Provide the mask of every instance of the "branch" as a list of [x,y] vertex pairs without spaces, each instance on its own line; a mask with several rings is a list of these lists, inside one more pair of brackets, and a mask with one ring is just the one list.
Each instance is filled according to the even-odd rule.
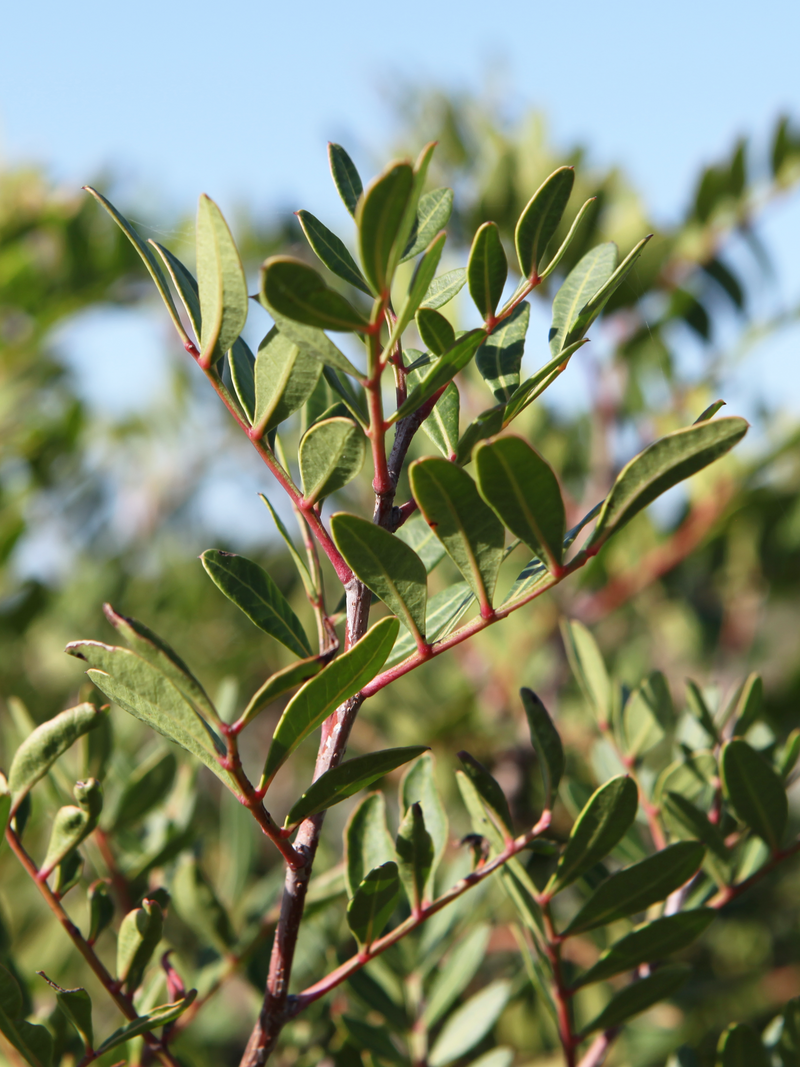
[[597,1036],[589,1048],[579,1062],[578,1067],[601,1067],[609,1050],[611,1045],[621,1030],[618,1026],[607,1030]]

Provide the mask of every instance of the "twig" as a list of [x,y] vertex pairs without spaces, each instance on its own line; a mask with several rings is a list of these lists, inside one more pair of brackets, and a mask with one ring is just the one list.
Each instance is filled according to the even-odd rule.
[[611,1045],[621,1030],[618,1026],[607,1030],[597,1036],[589,1048],[579,1062],[578,1067],[601,1067],[609,1050]]

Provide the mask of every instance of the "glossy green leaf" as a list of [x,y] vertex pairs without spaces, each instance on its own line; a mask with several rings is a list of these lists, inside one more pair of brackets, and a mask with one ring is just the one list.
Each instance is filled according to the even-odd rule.
[[218,550],[206,550],[200,557],[206,572],[215,584],[259,629],[273,637],[299,657],[304,658],[311,654],[311,647],[302,625],[287,601],[267,572],[255,563],[243,556]]
[[485,959],[491,929],[486,923],[477,923],[468,932],[449,952],[445,963],[437,969],[427,996],[423,1018],[427,1027],[432,1028],[446,1013],[472,980]]
[[0,965],[0,1031],[9,1043],[24,1059],[32,1067],[52,1067],[53,1040],[48,1028],[27,1022],[24,1017],[22,993],[15,978],[4,966]]
[[114,904],[107,881],[98,880],[90,886],[87,893],[90,915],[90,923],[88,941],[93,945],[99,936],[112,922],[114,913]]
[[541,395],[567,367],[570,359],[587,341],[583,339],[564,349],[516,389],[506,405],[503,425],[506,426]]
[[377,293],[383,293],[391,282],[390,267],[395,254],[395,243],[398,237],[412,190],[414,175],[411,165],[404,161],[392,165],[367,187],[356,209],[356,221],[359,233],[359,248],[364,275]]
[[72,746],[76,740],[101,724],[106,713],[91,703],[86,702],[64,711],[38,726],[23,742],[14,755],[8,775],[8,788],[12,797],[11,811],[15,811],[30,789],[47,773],[58,758]]
[[262,266],[262,289],[266,303],[285,317],[301,324],[322,330],[329,330],[347,332],[365,330],[368,324],[366,319],[339,293],[329,287],[318,273],[302,261],[286,256],[274,256],[267,259]]
[[501,979],[491,983],[460,1006],[447,1020],[435,1042],[427,1060],[429,1067],[445,1067],[467,1053],[481,1041],[495,1024],[510,998],[512,986],[509,981]]
[[47,852],[41,869],[48,874],[92,832],[97,825],[103,804],[103,788],[94,778],[86,781],[76,783],[74,793],[77,804],[63,806],[57,812],[53,821]]
[[140,907],[133,910],[126,915],[121,924],[117,940],[117,958],[116,969],[118,980],[123,983],[124,990],[131,995],[140,985],[145,970],[162,936],[163,918],[161,907],[154,901],[145,898]]
[[734,726],[733,730],[734,736],[743,737],[760,715],[763,702],[763,683],[760,675],[756,673],[751,673],[744,683],[733,711]]
[[555,571],[560,569],[566,528],[565,511],[557,478],[545,460],[520,437],[507,436],[479,445],[474,456],[479,491],[507,528]]
[[344,148],[337,144],[329,142],[328,147],[329,163],[334,183],[341,198],[351,216],[355,217],[357,204],[363,190],[362,181],[352,160]]
[[409,471],[412,492],[426,521],[436,534],[482,604],[491,604],[503,551],[505,536],[503,526],[479,495],[477,487],[466,471],[441,458],[430,458],[413,463]]
[[326,810],[360,791],[398,767],[414,759],[426,750],[426,746],[413,746],[377,751],[345,761],[318,777],[294,804],[286,817],[285,826],[293,826],[319,812]]
[[612,241],[597,246],[586,253],[566,278],[553,300],[552,323],[549,335],[551,353],[557,357],[566,346],[566,338],[577,321],[580,314],[591,298],[606,284],[613,274],[617,263],[617,247]]
[[772,1061],[754,1028],[744,1023],[737,1023],[728,1027],[720,1037],[717,1049],[717,1067],[770,1067]]
[[683,885],[696,873],[702,862],[705,850],[701,843],[686,841],[668,846],[643,860],[610,876],[597,887],[563,932],[566,936],[581,933],[645,910],[653,904],[666,899],[670,894]]
[[560,167],[548,177],[534,194],[521,214],[515,230],[515,244],[522,275],[526,278],[535,278],[538,273],[538,267],[548,244],[555,234],[567,205],[574,182],[574,169],[570,167]]
[[507,260],[497,225],[492,222],[485,222],[479,228],[474,237],[470,252],[467,269],[467,281],[471,297],[482,317],[489,320],[493,317],[503,293],[508,271]]
[[513,837],[513,827],[507,800],[499,784],[484,766],[467,752],[461,751],[457,755],[462,764],[463,771],[469,779],[480,797],[483,804],[494,818],[501,832],[507,838]]
[[433,869],[434,853],[434,843],[426,828],[424,817],[420,804],[415,802],[410,806],[401,822],[395,844],[400,878],[412,909],[418,910],[426,898],[426,889]]
[[424,638],[425,612],[427,597],[427,574],[424,563],[407,544],[384,529],[361,517],[341,512],[331,517],[331,532],[337,547],[348,564],[369,589],[385,603],[404,623],[411,632]]
[[199,200],[197,218],[197,273],[199,299],[202,317],[200,343],[202,359],[211,359],[217,351],[224,353],[232,347],[246,323],[248,308],[248,291],[242,263],[229,229],[217,205],[209,197],[202,195]]
[[341,489],[357,476],[363,466],[366,453],[366,437],[356,422],[346,417],[335,417],[315,423],[302,438],[299,451],[299,462],[305,502],[310,504],[319,501]]
[[368,872],[395,858],[394,844],[387,828],[385,799],[382,793],[375,792],[366,796],[352,812],[344,831],[345,867],[345,877],[348,897],[352,898]]
[[193,675],[183,660],[168,644],[145,625],[134,618],[124,616],[116,612],[110,604],[104,603],[103,608],[104,614],[110,623],[138,655],[149,662],[168,678],[201,713],[213,719],[219,719],[216,709],[200,683]]
[[449,188],[437,188],[421,196],[418,203],[412,232],[400,261],[405,262],[419,254],[447,224],[451,215],[454,197],[453,190]]
[[508,317],[496,327],[479,348],[475,358],[477,368],[491,390],[496,401],[504,404],[509,401],[520,385],[520,371],[530,314],[530,304],[523,300]]
[[426,828],[431,837],[434,849],[430,875],[426,892],[433,897],[433,878],[446,848],[449,838],[449,825],[447,815],[436,785],[434,756],[426,752],[405,773],[401,782],[399,799],[401,812],[407,812],[413,804],[419,803],[422,809]]
[[467,282],[467,273],[465,268],[456,268],[432,280],[422,302],[422,306],[437,309],[441,308],[451,301],[461,290]]
[[387,657],[397,635],[399,624],[397,618],[384,618],[378,622],[350,649],[336,658],[298,691],[286,707],[276,727],[266,761],[260,787],[264,788],[270,783],[276,772],[298,745],[314,730],[344,701],[353,696],[377,674]]
[[231,949],[236,939],[230,919],[211,884],[194,857],[186,856],[178,865],[171,883],[172,902],[180,917],[195,933],[203,944],[210,943],[222,954]]
[[785,831],[788,817],[788,804],[785,790],[781,779],[764,757],[743,740],[737,738],[726,743],[723,748],[720,763],[721,777],[728,797],[738,817],[744,822],[775,851],[780,848]]
[[347,908],[347,922],[353,934],[361,946],[367,948],[380,936],[397,904],[401,889],[397,865],[394,861],[389,861],[370,871],[361,882]]
[[320,260],[330,271],[368,295],[372,295],[368,285],[351,254],[340,238],[311,213],[305,210],[299,210],[296,214],[309,244]]
[[274,326],[266,336],[259,347],[255,365],[255,405],[254,424],[258,429],[260,436],[279,425],[303,406],[313,391],[322,373],[322,365],[318,358],[301,349]]
[[610,715],[611,685],[606,666],[596,642],[590,632],[582,623],[572,620],[563,620],[561,627],[564,646],[571,669],[582,690],[585,697],[601,722],[607,722]]
[[655,1004],[672,996],[690,975],[692,968],[686,964],[670,964],[660,968],[646,978],[637,980],[619,990],[595,1019],[583,1030],[582,1035],[587,1035],[596,1030],[603,1030],[618,1026],[633,1016],[640,1013]]
[[436,356],[441,356],[455,344],[455,333],[451,324],[440,312],[430,308],[420,307],[416,314],[416,325],[421,338],[426,347]]
[[423,562],[427,573],[431,573],[441,560],[445,557],[446,553],[441,543],[419,513],[410,517],[396,532],[395,536],[409,546]]
[[546,892],[551,896],[565,888],[606,856],[620,841],[634,821],[638,805],[638,792],[635,784],[629,776],[620,775],[605,783],[594,792],[576,820],[565,849],[560,858],[557,867],[546,888]]
[[54,989],[58,1005],[77,1031],[87,1051],[92,1050],[94,1045],[94,1038],[92,1016],[92,1003],[88,992],[83,988],[64,989],[49,979],[43,971],[36,972]]
[[564,750],[559,734],[542,702],[532,690],[523,687],[520,692],[528,723],[532,745],[537,755],[543,780],[546,807],[550,808],[554,801],[565,764]]
[[311,679],[325,666],[326,660],[320,656],[313,656],[294,663],[270,676],[253,696],[238,721],[240,728],[252,721],[256,716],[279,697]]
[[414,411],[450,382],[472,359],[479,346],[484,335],[482,330],[477,329],[463,334],[449,350],[435,361],[423,379],[412,389],[407,398],[397,411],[386,420],[390,424]]
[[[354,1016],[343,1014],[341,1018],[346,1031],[352,1043],[351,1047],[355,1047],[369,1054],[372,1061],[382,1063],[387,1061],[396,1064],[400,1067],[405,1067],[407,1061],[392,1041],[386,1026],[377,1026]],[[357,1053],[360,1063],[362,1058]]]
[[96,1051],[98,1056],[102,1055],[142,1034],[157,1030],[178,1018],[193,1003],[198,993],[194,989],[189,991],[183,999],[154,1008],[134,1021],[128,1023],[113,1033]]
[[492,437],[502,429],[506,405],[500,404],[479,414],[466,428],[459,440],[456,452],[456,461],[458,465],[465,466],[471,462],[476,445],[482,441]]
[[[426,639],[430,644],[448,635],[476,598],[467,582],[457,582],[428,599],[426,618]],[[401,631],[393,649],[385,664],[387,669],[400,662],[416,651],[417,645],[414,636],[404,627]]]
[[604,981],[620,973],[632,970],[642,964],[655,962],[670,954],[686,947],[705,931],[718,915],[713,908],[700,908],[678,913],[654,920],[623,937],[603,953],[595,964],[578,979],[576,986],[581,987],[595,982]]
[[249,423],[253,424],[255,413],[256,398],[255,381],[255,359],[248,345],[239,336],[228,353],[228,359],[231,377],[236,395]]

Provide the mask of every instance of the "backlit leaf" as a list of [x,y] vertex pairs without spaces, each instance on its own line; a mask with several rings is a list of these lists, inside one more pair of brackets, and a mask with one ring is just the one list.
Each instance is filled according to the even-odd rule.
[[363,465],[366,453],[366,437],[356,422],[347,417],[335,417],[315,423],[302,438],[299,451],[299,461],[305,503],[315,503],[341,489],[357,476]]
[[530,314],[530,304],[526,301],[522,301],[507,318],[496,327],[479,348],[476,357],[476,366],[492,392],[495,400],[499,403],[507,403],[520,385],[520,371]]
[[434,236],[446,226],[452,211],[454,195],[451,188],[438,188],[422,195],[419,200],[411,236],[399,262],[404,262],[419,254],[430,243]]
[[566,368],[572,355],[587,342],[583,339],[565,348],[516,389],[506,405],[503,424],[505,427],[546,390]]
[[570,167],[560,167],[548,177],[534,194],[521,214],[515,230],[515,243],[522,275],[526,278],[534,277],[538,272],[538,266],[549,242],[555,234],[568,202],[574,182],[574,169]]
[[434,848],[432,839],[426,828],[423,812],[419,803],[412,803],[401,822],[395,844],[401,881],[404,887],[412,909],[420,909],[426,895],[425,891],[433,868]]
[[217,351],[224,353],[232,347],[246,323],[248,308],[248,294],[246,281],[241,261],[229,229],[217,205],[209,197],[202,195],[199,200],[197,218],[197,267],[199,299],[202,317],[201,332],[201,358],[211,359]]
[[444,306],[458,294],[467,282],[467,273],[465,268],[457,268],[433,279],[422,302],[422,306],[438,309]]
[[445,458],[450,459],[456,454],[459,436],[460,396],[457,386],[450,382],[433,408],[430,414],[423,423],[423,430]]
[[484,222],[475,234],[470,252],[467,269],[467,279],[471,297],[483,319],[490,319],[494,314],[503,292],[508,272],[507,260],[496,223]]
[[322,364],[319,359],[298,347],[286,334],[273,327],[266,336],[259,347],[255,365],[255,402],[254,423],[261,435],[278,426],[303,406],[313,392],[322,372]]

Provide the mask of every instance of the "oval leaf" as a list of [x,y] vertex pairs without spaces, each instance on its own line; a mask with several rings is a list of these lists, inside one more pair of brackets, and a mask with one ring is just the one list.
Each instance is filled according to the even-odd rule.
[[366,453],[366,439],[358,424],[348,417],[335,417],[318,422],[308,430],[301,440],[299,452],[299,462],[305,503],[314,503],[341,489],[357,476],[363,465]]
[[496,327],[480,347],[476,355],[476,367],[492,391],[494,398],[498,403],[507,403],[520,385],[520,370],[530,315],[530,304],[525,300],[515,308],[513,312]]
[[498,827],[505,837],[513,837],[513,831],[512,822],[507,800],[499,784],[482,764],[466,752],[462,751],[458,753],[464,772],[473,785],[486,809],[493,815]]
[[672,964],[660,968],[646,978],[634,981],[617,992],[605,1008],[582,1032],[582,1037],[596,1030],[619,1026],[629,1018],[645,1010],[675,993],[685,981],[693,969],[688,964]]
[[296,662],[270,676],[250,700],[237,724],[240,729],[254,719],[258,714],[279,697],[314,677],[326,665],[326,659],[320,656],[314,656]]
[[209,197],[202,195],[198,204],[196,242],[199,301],[202,315],[201,342],[201,358],[209,360],[217,353],[222,354],[232,347],[246,323],[248,307],[248,292],[242,263],[229,229],[217,205]]
[[382,793],[375,792],[365,797],[352,812],[344,831],[345,865],[345,878],[348,897],[352,898],[368,872],[395,858],[395,849],[387,828],[385,799]]
[[289,319],[318,329],[348,332],[364,330],[368,324],[362,315],[339,293],[328,287],[320,275],[302,261],[286,256],[275,256],[267,259],[262,268],[262,286],[265,299],[270,306]]
[[355,217],[359,232],[359,248],[364,273],[376,292],[382,294],[387,288],[391,280],[389,272],[395,244],[403,222],[414,181],[413,167],[405,161],[393,165],[368,186],[358,204]]
[[555,234],[569,200],[574,182],[574,167],[561,167],[548,177],[534,194],[521,214],[515,230],[515,243],[522,276],[533,280],[537,275],[539,264],[549,242]]
[[389,861],[370,871],[360,884],[347,909],[347,923],[360,945],[366,948],[381,934],[395,907],[400,893],[400,884],[397,865],[394,861]]
[[284,333],[274,326],[266,336],[259,347],[254,369],[255,395],[254,425],[260,436],[279,425],[305,404],[316,386],[323,371],[320,359],[299,347]]
[[370,290],[361,272],[352,256],[340,238],[311,213],[305,210],[300,210],[296,214],[311,247],[323,264],[336,275],[370,296]]
[[452,325],[439,311],[423,307],[416,312],[416,323],[421,338],[426,347],[435,355],[440,356],[449,350],[455,343],[455,333]]
[[475,234],[470,252],[467,269],[467,277],[470,294],[483,319],[492,319],[503,292],[508,272],[507,258],[501,242],[498,226],[493,222],[484,222]]
[[483,1039],[500,1016],[511,994],[511,983],[506,980],[499,980],[492,983],[461,1005],[447,1020],[428,1057],[429,1067],[445,1067],[465,1054]]
[[780,848],[788,819],[788,803],[783,783],[778,775],[764,758],[742,739],[735,739],[726,743],[723,749],[720,763],[721,775],[726,792],[738,817],[744,822],[775,851]]
[[565,765],[564,751],[561,739],[544,705],[532,690],[523,688],[520,693],[528,722],[532,745],[537,754],[543,779],[546,808],[552,806]]
[[22,743],[13,758],[8,776],[8,787],[12,800],[12,811],[16,810],[31,788],[44,776],[59,757],[70,748],[78,738],[101,725],[106,712],[98,709],[94,704],[87,702],[64,711],[37,727]]
[[328,147],[329,163],[334,183],[341,198],[351,216],[355,217],[356,207],[363,190],[362,181],[354,164],[346,150],[336,143],[329,143]]

